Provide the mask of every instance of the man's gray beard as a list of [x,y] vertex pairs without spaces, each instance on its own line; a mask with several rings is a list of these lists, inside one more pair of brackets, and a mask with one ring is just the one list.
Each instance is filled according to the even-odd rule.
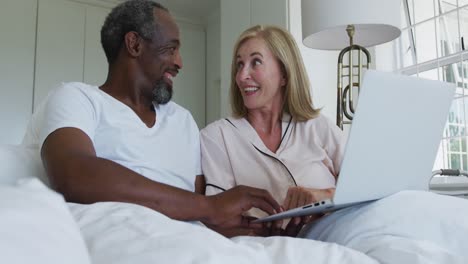
[[172,96],[172,87],[168,84],[162,80],[157,82],[156,86],[152,93],[153,93],[153,101],[157,103],[158,104],[165,104],[169,102],[171,100]]

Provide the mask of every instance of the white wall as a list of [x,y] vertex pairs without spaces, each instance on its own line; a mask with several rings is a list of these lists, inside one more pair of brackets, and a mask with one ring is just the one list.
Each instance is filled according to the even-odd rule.
[[99,30],[105,15],[110,10],[109,3],[102,6],[64,0],[5,0],[0,2],[0,33],[5,36],[0,43],[0,112],[1,118],[0,143],[16,144],[21,141],[33,109],[40,103],[50,90],[62,81],[89,81],[96,80],[95,76],[107,73],[107,65],[98,40]]
[[84,46],[85,34],[86,5],[79,3],[69,1],[57,0],[40,0],[38,8],[37,36],[36,51],[36,64],[34,86],[34,101],[33,105],[35,110],[46,97],[49,91],[66,81],[83,81],[84,56],[85,52]]
[[233,47],[237,38],[241,32],[250,26],[250,0],[239,0],[235,1],[229,0],[221,0],[220,10],[221,20],[221,45],[220,49],[221,53],[221,82],[220,103],[221,101],[220,112],[222,117],[229,116],[231,112],[229,99],[230,76]]
[[[100,29],[105,17],[112,7],[110,3],[97,0],[1,0],[0,5],[0,34],[4,36],[0,42],[0,144],[17,144],[21,141],[33,110],[33,105],[37,107],[51,89],[65,81],[81,81],[98,85],[102,84],[107,74],[107,63],[100,44]],[[191,111],[199,127],[205,127],[206,104],[205,97],[206,32],[203,21],[192,21],[175,17],[181,31],[182,45],[181,51],[184,62],[184,68],[174,82],[175,88],[174,100]]]
[[221,103],[220,101],[221,97],[221,70],[220,68],[221,54],[220,50],[221,46],[220,12],[220,11],[218,10],[207,19],[206,23],[206,125],[222,117],[220,111]]
[[254,25],[259,24],[268,24],[277,25],[287,29],[288,25],[288,0],[221,0],[220,10],[221,18],[221,80],[221,117],[229,116],[231,112],[229,100],[230,74],[233,48],[236,40],[241,32]]
[[36,3],[29,0],[2,0],[0,7],[0,32],[2,36],[0,43],[0,143],[6,143],[11,141],[18,142],[22,139],[32,108],[33,95],[31,91],[33,83],[34,65],[35,30],[36,18]]
[[194,22],[184,21],[175,17],[180,30],[181,44],[181,54],[183,63],[183,67],[178,75],[174,80],[174,95],[173,100],[177,103],[188,109],[192,114],[199,128],[204,127],[206,122],[205,115],[205,107],[206,103],[205,98],[205,60],[206,62],[205,49],[206,45],[205,28],[200,24]]
[[317,107],[322,108],[322,114],[323,114],[332,120],[336,120],[336,97],[337,75],[337,63],[339,51],[326,51],[311,49],[302,44],[301,4],[301,1],[295,0],[289,0],[289,30],[294,37],[299,47],[305,63],[311,84],[311,89],[314,105]]

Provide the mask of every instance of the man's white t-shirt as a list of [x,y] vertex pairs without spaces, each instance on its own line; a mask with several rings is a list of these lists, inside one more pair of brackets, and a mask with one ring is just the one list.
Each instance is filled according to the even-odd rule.
[[153,127],[149,128],[136,114],[131,108],[94,86],[76,82],[64,84],[49,94],[48,98],[33,116],[22,144],[35,144],[40,149],[48,135],[60,128],[69,127],[80,129],[92,140],[97,156],[106,159],[111,160],[155,181],[192,191],[194,190],[195,175],[201,175],[199,133],[197,126],[190,112],[173,102],[163,105],[153,104],[156,112],[156,121]]

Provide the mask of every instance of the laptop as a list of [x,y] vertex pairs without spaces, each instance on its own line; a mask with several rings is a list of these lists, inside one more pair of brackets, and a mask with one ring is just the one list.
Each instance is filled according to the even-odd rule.
[[337,182],[334,198],[321,201],[258,219],[254,222],[263,222],[336,210],[353,205],[379,199],[403,190],[428,190],[429,180],[432,175],[432,169],[451,103],[454,95],[455,85],[453,84],[382,72],[371,70],[367,70],[364,76],[355,113],[351,127],[339,176]]

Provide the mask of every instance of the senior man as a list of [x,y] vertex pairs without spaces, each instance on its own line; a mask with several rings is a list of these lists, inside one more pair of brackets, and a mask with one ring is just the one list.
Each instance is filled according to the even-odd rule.
[[198,128],[189,112],[170,100],[172,95],[172,80],[183,66],[179,50],[180,46],[179,29],[167,9],[159,4],[148,0],[130,0],[115,7],[107,17],[101,30],[101,41],[109,66],[107,80],[100,87],[79,83],[67,83],[50,93],[46,102],[33,117],[24,140],[25,144],[37,144],[41,149],[41,156],[52,187],[63,195],[67,201],[84,204],[105,201],[119,201],[143,205],[158,211],[174,219],[190,221],[200,221],[214,228],[221,227],[247,228],[254,227],[242,214],[254,206],[270,214],[282,210],[267,191],[244,186],[238,187],[214,196],[205,196],[194,191],[197,175],[201,175]]

